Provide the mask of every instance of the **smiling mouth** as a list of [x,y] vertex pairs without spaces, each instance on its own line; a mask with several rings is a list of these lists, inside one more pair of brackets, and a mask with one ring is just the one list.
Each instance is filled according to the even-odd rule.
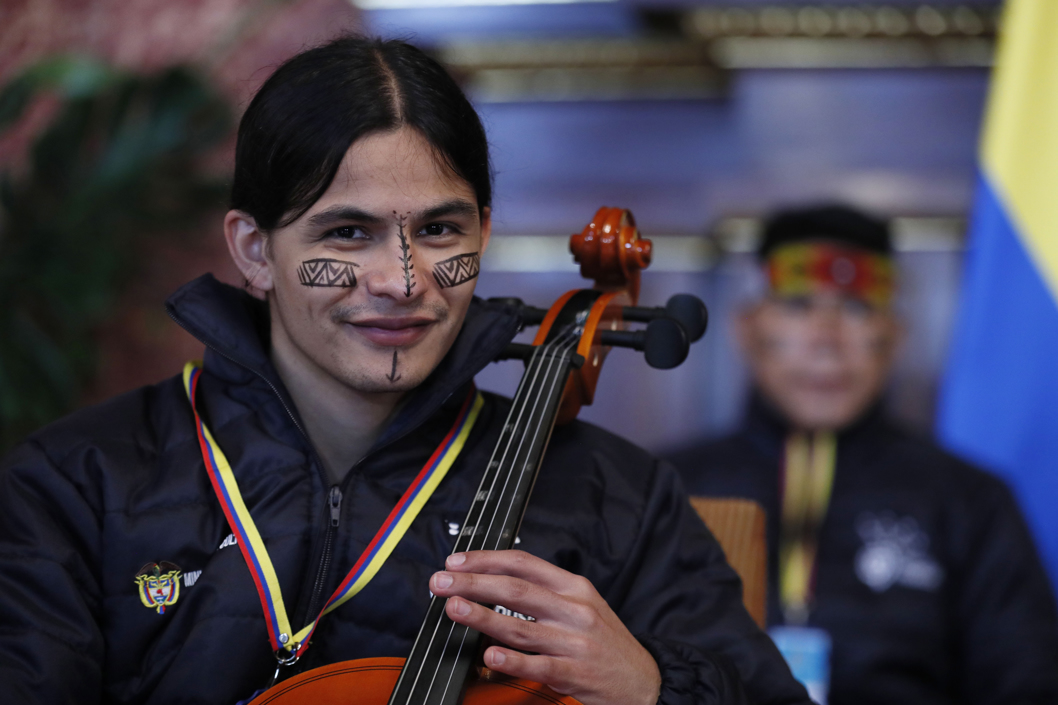
[[436,321],[435,319],[420,317],[384,317],[345,322],[371,342],[379,346],[396,347],[412,344],[422,338]]
[[828,380],[814,380],[802,381],[801,386],[804,390],[819,394],[829,394],[842,393],[848,390],[849,386],[848,381],[844,379]]

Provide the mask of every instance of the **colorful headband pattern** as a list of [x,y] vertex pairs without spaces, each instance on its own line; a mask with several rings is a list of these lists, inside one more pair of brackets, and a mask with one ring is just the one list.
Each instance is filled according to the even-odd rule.
[[774,294],[784,297],[806,296],[823,291],[835,291],[861,299],[876,306],[885,306],[891,303],[895,288],[895,277],[893,263],[887,256],[857,248],[826,242],[803,242],[784,245],[777,248],[768,256],[766,264],[771,290]]

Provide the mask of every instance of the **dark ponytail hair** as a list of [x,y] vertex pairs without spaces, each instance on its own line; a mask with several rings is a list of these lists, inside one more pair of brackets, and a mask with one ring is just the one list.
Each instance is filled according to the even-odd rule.
[[409,127],[418,131],[434,149],[437,158],[473,188],[480,209],[491,206],[491,177],[486,136],[478,115],[455,82],[440,64],[404,41],[343,37],[290,58],[271,75],[253,99],[242,118],[238,134],[231,207],[249,213],[263,232],[290,224],[306,212],[327,191],[350,145],[368,134]]

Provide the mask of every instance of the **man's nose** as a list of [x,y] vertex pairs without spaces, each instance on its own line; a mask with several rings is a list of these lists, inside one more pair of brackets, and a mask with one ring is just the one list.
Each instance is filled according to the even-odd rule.
[[840,343],[842,322],[840,306],[825,303],[813,306],[810,317],[812,333],[811,338],[814,345],[827,348],[837,347]]
[[388,239],[385,247],[380,249],[372,259],[370,271],[365,272],[361,279],[371,295],[391,298],[398,302],[411,301],[421,296],[425,288],[423,265],[416,255],[415,247],[409,238],[396,236]]

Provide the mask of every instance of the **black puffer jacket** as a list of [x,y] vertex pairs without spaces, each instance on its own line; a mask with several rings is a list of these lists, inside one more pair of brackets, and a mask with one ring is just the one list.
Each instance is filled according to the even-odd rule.
[[[40,432],[5,459],[0,476],[0,687],[3,703],[235,703],[266,683],[275,667],[257,593],[207,478],[180,379],[175,378],[82,411]],[[411,398],[372,450],[342,481],[339,526],[329,538],[328,484],[289,399],[268,358],[266,310],[247,295],[205,277],[181,289],[168,303],[173,318],[208,346],[198,399],[206,421],[227,456],[275,566],[292,623],[302,626],[336,587],[450,426],[473,376],[511,338],[519,322],[511,313],[475,302],[452,352]],[[557,429],[520,534],[521,548],[588,578],[657,658],[662,670],[664,704],[745,702],[743,687],[755,703],[803,703],[807,701],[771,644],[742,610],[739,584],[714,541],[689,508],[673,471],[634,446],[588,424],[576,423]],[[299,669],[365,656],[406,656],[428,604],[428,577],[443,564],[509,408],[508,400],[488,394],[485,408],[458,460],[380,572],[358,596],[324,618]],[[167,561],[182,570],[180,597],[161,614],[141,603],[133,578],[144,565]]]
[[[811,625],[827,630],[833,639],[829,705],[989,705],[1058,703],[1058,618],[1049,584],[1010,492],[997,478],[962,462],[930,443],[892,425],[876,408],[839,436],[832,498],[821,531]],[[769,622],[782,623],[777,596],[777,549],[779,534],[779,470],[787,428],[759,399],[755,399],[742,429],[733,436],[688,448],[672,456],[690,493],[751,498],[763,504],[769,516]]]

